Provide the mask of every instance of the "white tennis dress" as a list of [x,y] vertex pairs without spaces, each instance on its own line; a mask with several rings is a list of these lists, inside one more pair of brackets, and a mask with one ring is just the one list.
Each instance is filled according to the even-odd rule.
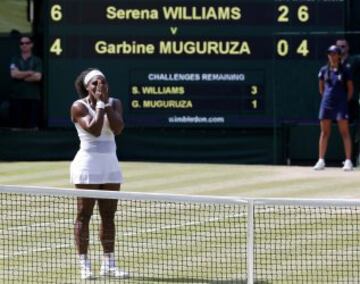
[[[76,122],[75,125],[80,141],[80,148],[70,166],[70,182],[74,184],[95,184],[118,183],[122,183],[123,179],[121,169],[116,154],[116,148],[115,137],[109,126],[109,122],[105,113],[103,126],[100,137],[96,137],[86,131]],[[89,104],[82,100],[76,101],[85,105],[91,115],[95,116],[95,110],[92,109]]]

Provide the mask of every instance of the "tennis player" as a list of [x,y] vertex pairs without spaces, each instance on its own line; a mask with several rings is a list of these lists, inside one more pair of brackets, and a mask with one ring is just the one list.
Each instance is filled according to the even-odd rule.
[[[86,69],[76,78],[75,87],[80,99],[75,101],[71,107],[71,120],[75,125],[80,141],[80,148],[71,164],[70,171],[70,179],[77,189],[90,189],[119,191],[123,179],[116,153],[116,145],[114,136],[121,133],[124,127],[122,115],[122,105],[119,99],[108,97],[108,84],[104,74],[98,69]],[[77,198],[77,214],[75,224],[75,239],[79,257],[82,279],[92,278],[91,264],[87,254],[89,242],[89,224],[93,211],[94,206],[97,200],[101,218],[100,237],[104,253],[100,272],[101,276],[111,276],[123,278],[127,277],[128,273],[116,267],[114,254],[115,236],[115,226],[114,219],[117,208],[117,200],[101,199]]]
[[345,160],[343,170],[348,171],[353,170],[353,165],[351,159],[351,140],[348,121],[349,117],[348,112],[348,101],[352,98],[353,90],[353,86],[352,77],[350,69],[345,66],[341,63],[341,49],[334,44],[327,49],[328,64],[321,68],[319,74],[319,92],[322,97],[319,114],[321,132],[319,140],[319,158],[313,169],[316,170],[323,170],[325,167],[325,162],[324,158],[326,152],[331,131],[331,127],[332,121],[337,121],[338,127],[343,141],[345,152]]

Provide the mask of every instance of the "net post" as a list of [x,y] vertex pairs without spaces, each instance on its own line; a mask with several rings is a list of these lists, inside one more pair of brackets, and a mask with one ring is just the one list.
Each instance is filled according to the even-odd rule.
[[247,275],[248,275],[247,279],[247,284],[253,284],[254,282],[254,278],[253,280],[254,274],[253,267],[254,255],[253,257],[254,247],[254,201],[249,199],[248,203],[248,207],[247,228]]

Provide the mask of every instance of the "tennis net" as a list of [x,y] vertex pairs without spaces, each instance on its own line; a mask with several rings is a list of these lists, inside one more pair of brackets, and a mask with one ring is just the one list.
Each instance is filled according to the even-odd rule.
[[[0,210],[0,283],[81,283],[77,254],[74,239],[74,222],[76,214],[76,201],[78,197],[101,199],[118,199],[118,209],[116,213],[116,237],[115,254],[117,265],[129,273],[129,278],[121,281],[129,283],[169,283],[173,282],[188,283],[209,283],[213,281],[235,281],[246,278],[246,246],[247,208],[245,203],[229,199],[115,192],[64,189],[0,186],[1,205]],[[100,220],[99,211],[95,206],[90,226],[89,258],[93,265],[94,278],[91,283],[114,283],[119,280],[108,277],[99,276],[100,265],[103,253],[98,236]]]
[[[117,265],[129,273],[129,277],[120,281],[126,283],[360,283],[360,200],[314,200],[225,198],[198,196],[152,194],[30,187],[0,186],[0,283],[82,283],[74,238],[74,221],[76,216],[77,198],[106,199],[117,199],[115,256]],[[118,279],[98,275],[103,254],[98,234],[101,221],[99,210],[95,207],[90,226],[89,257],[93,264],[94,277],[90,283],[118,283]]]

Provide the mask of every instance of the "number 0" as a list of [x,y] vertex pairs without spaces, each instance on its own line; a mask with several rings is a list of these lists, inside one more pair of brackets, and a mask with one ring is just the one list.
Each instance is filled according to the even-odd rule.
[[286,56],[288,54],[289,50],[289,45],[287,41],[283,39],[282,39],[277,42],[277,54],[280,56]]
[[61,55],[62,51],[63,51],[61,47],[61,39],[59,38],[57,38],[53,43],[50,48],[50,52],[56,54],[57,56]]

